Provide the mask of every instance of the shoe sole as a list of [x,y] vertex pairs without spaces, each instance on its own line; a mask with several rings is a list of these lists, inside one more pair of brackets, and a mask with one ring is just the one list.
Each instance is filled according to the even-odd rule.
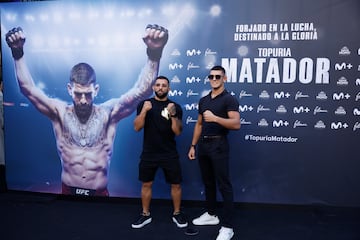
[[193,221],[193,224],[198,226],[211,225],[218,225],[219,223],[219,221],[215,222],[210,222],[198,223]]
[[[233,232],[231,236],[230,237],[230,238],[227,239],[231,240],[233,238],[234,234]],[[218,239],[218,238],[217,237],[217,239]]]
[[176,227],[183,228],[188,226],[188,223],[183,224],[179,224],[175,218],[174,217],[172,218],[173,222],[178,226]]
[[131,224],[132,228],[137,228],[135,229],[141,228],[150,223],[151,223],[152,219],[151,218],[146,220],[141,224],[137,225],[132,224],[132,226]]

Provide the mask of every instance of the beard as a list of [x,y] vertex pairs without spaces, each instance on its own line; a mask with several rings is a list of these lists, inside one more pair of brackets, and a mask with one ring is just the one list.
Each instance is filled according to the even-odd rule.
[[165,99],[167,97],[168,93],[169,92],[155,92],[155,95],[160,99]]
[[81,123],[86,123],[90,116],[92,112],[93,106],[92,104],[80,105],[75,105],[74,103],[74,107],[75,113]]

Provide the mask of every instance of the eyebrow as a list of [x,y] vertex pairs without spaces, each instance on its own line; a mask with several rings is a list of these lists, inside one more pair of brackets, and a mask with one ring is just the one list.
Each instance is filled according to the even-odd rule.
[[155,86],[161,86],[159,85],[164,86],[168,86],[168,84],[164,83],[155,83]]

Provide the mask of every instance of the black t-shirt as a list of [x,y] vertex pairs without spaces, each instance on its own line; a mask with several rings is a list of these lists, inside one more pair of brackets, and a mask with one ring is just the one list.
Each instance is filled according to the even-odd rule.
[[163,101],[159,101],[154,98],[150,98],[139,103],[137,110],[137,114],[140,113],[144,103],[144,101],[151,101],[152,105],[152,109],[149,110],[146,115],[144,128],[143,149],[141,156],[142,159],[161,159],[174,158],[178,157],[178,153],[176,147],[175,135],[171,128],[171,118],[167,119],[163,116],[162,116],[161,112],[166,108],[169,103],[174,103],[176,108],[176,117],[182,121],[183,112],[180,105],[170,100]]
[[[239,111],[239,104],[237,100],[233,96],[225,90],[223,92],[214,98],[211,98],[211,92],[207,95],[201,98],[199,102],[199,114],[203,114],[206,110],[210,110],[214,114],[220,117],[224,118],[228,118],[228,111]],[[227,135],[229,130],[222,126],[217,123],[211,122],[205,122],[203,119],[202,124],[202,135]]]

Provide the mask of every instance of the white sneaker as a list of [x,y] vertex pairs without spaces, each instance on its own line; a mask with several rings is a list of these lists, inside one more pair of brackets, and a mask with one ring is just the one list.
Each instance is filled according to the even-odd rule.
[[215,215],[211,215],[207,212],[206,212],[199,217],[193,220],[192,223],[195,225],[215,225],[219,224],[219,218]]
[[221,227],[221,230],[220,228],[219,233],[216,239],[217,240],[229,240],[234,236],[234,232],[232,228]]

